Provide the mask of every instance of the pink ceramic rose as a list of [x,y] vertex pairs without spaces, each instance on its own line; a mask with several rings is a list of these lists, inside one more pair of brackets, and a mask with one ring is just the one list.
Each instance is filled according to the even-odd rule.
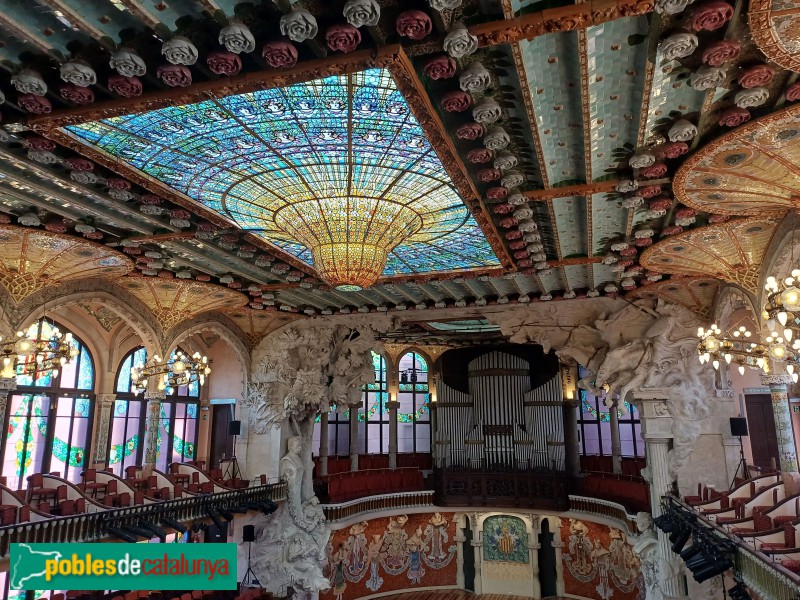
[[[629,257],[636,256],[637,254],[637,250],[633,247],[629,246],[629,247],[624,249],[620,251],[620,255],[624,257]],[[632,262],[632,260],[630,264],[634,264]],[[624,265],[622,266],[626,266],[628,265]]]
[[509,229],[518,225],[518,220],[513,217],[507,217],[500,220],[499,223],[500,226],[506,229]]
[[216,51],[209,54],[207,58],[207,64],[210,70],[217,75],[232,76],[236,75],[241,71],[242,65],[240,57],[236,53],[225,51]]
[[45,97],[32,94],[23,94],[18,97],[18,106],[24,110],[32,114],[46,114],[52,112],[52,106],[49,100]]
[[298,57],[298,52],[294,45],[290,42],[282,40],[277,40],[266,43],[263,47],[262,52],[262,56],[272,68],[289,68],[296,64]]
[[800,82],[796,82],[788,87],[785,93],[786,101],[793,102],[800,100]]
[[454,59],[447,55],[438,55],[430,59],[425,63],[424,68],[425,72],[430,78],[435,80],[446,79],[453,77],[456,71],[456,63]]
[[448,112],[462,112],[468,109],[472,104],[472,96],[466,92],[459,90],[446,93],[442,98],[441,105],[444,110]]
[[652,238],[641,238],[635,240],[634,243],[637,247],[646,247],[651,246],[653,242]]
[[737,78],[738,83],[745,89],[767,86],[771,81],[775,72],[773,68],[764,64],[759,64],[744,69]]
[[673,159],[685,154],[689,151],[689,147],[687,143],[683,142],[666,142],[657,148],[656,153],[657,157],[661,159]]
[[662,237],[675,235],[683,232],[683,227],[676,225],[666,227],[662,231]]
[[124,179],[112,177],[113,178],[108,178],[107,183],[110,188],[125,190],[130,190],[132,186],[130,181]]
[[507,240],[514,240],[519,239],[523,237],[523,232],[519,230],[513,230],[506,233],[505,236]]
[[667,166],[663,163],[657,162],[649,166],[641,169],[640,169],[639,173],[644,177],[650,179],[662,177],[667,174]]
[[514,253],[514,258],[518,260],[525,259],[529,257],[530,253],[525,250],[519,250],[515,252]]
[[488,169],[483,169],[477,172],[477,178],[482,182],[487,182],[494,181],[500,178],[501,174],[499,170],[492,168]]
[[348,24],[336,24],[327,29],[326,35],[326,41],[330,49],[334,51],[339,51],[344,53],[348,53],[356,49],[361,41],[361,35],[358,29],[352,25]]
[[86,232],[82,234],[84,238],[97,241],[103,239],[103,233],[99,231],[96,231],[92,232]]
[[192,84],[192,75],[190,69],[183,65],[170,64],[161,66],[157,69],[156,76],[169,86],[174,87],[186,87]]
[[713,224],[722,223],[727,221],[731,218],[727,215],[723,215],[715,214],[709,216],[708,223]]
[[74,157],[66,160],[65,162],[67,166],[71,169],[75,171],[93,171],[95,166],[93,162],[81,157]]
[[515,250],[519,250],[524,248],[527,246],[527,242],[523,240],[517,240],[519,241],[514,241],[509,243],[508,245],[510,249]]
[[508,190],[504,187],[494,187],[487,190],[486,194],[489,199],[496,200],[500,200],[505,199],[508,195]]
[[651,198],[661,193],[661,187],[657,185],[651,185],[642,187],[637,191],[638,195],[644,198]]
[[741,46],[739,42],[734,40],[721,40],[711,44],[705,48],[702,54],[702,62],[713,67],[718,67],[737,58],[740,52]]
[[475,140],[483,136],[484,132],[483,126],[477,123],[469,123],[459,127],[456,132],[456,136],[460,139]]
[[492,153],[487,149],[479,148],[468,151],[467,158],[473,164],[485,163],[490,161],[492,157]]
[[713,31],[719,29],[733,17],[733,7],[726,2],[720,1],[712,1],[696,7],[691,13],[689,21],[692,30],[698,32],[703,30],[708,31]]
[[649,202],[649,209],[657,211],[660,210],[667,210],[671,207],[672,203],[671,199],[661,197],[653,200]]
[[142,84],[138,77],[127,77],[120,75],[116,75],[109,77],[108,84],[109,90],[122,97],[133,97],[141,95],[142,91]]
[[49,151],[55,150],[56,146],[55,142],[45,138],[38,136],[32,136],[25,139],[24,143],[26,147],[36,150]]
[[683,207],[685,208],[678,209],[675,213],[675,219],[684,219],[696,216],[696,212],[693,208]]
[[718,121],[720,126],[736,127],[750,120],[750,113],[745,109],[734,106],[724,110],[719,114]]
[[[140,197],[141,202],[145,204],[152,205],[159,205],[161,202],[161,198],[155,195],[151,194],[145,194]],[[199,225],[197,229],[200,229]]]
[[73,103],[80,105],[89,104],[95,101],[95,97],[91,88],[87,87],[83,87],[71,84],[65,84],[60,87],[60,95],[65,99]]
[[432,29],[432,22],[429,16],[425,12],[418,10],[411,10],[400,13],[396,20],[396,30],[399,35],[415,40],[421,40],[431,33]]

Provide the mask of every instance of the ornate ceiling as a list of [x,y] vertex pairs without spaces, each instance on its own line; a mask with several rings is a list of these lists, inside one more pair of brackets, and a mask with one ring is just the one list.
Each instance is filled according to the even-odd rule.
[[[798,203],[798,120],[797,9],[779,0],[750,3],[750,10],[713,0],[598,0],[578,4],[524,0],[299,0],[174,0],[158,3],[129,0],[35,0],[35,9],[10,2],[0,17],[0,94],[0,210],[10,223],[91,240],[127,254],[135,263],[137,285],[191,282],[219,283],[254,311],[274,310],[307,315],[522,303],[629,293],[638,297],[661,296],[707,311],[710,288],[688,278],[667,286],[670,275],[713,276],[754,289],[754,273],[778,220]],[[330,160],[318,151],[349,124],[363,129],[360,150],[408,174],[403,192],[428,198],[440,235],[398,244],[377,284],[355,293],[334,290],[317,276],[307,248],[292,241],[273,216],[294,192],[298,162],[313,154],[317,165]],[[325,114],[306,114],[309,94],[316,103],[326,82],[358,81],[368,68],[379,69],[388,99],[395,84],[400,96],[382,106],[407,104],[419,128],[419,139],[386,140],[386,117],[340,118],[329,101]],[[280,104],[283,111],[278,121],[267,113]],[[220,122],[238,112],[234,128]],[[331,212],[318,204],[316,213],[332,219]],[[258,126],[241,136],[249,118]]]

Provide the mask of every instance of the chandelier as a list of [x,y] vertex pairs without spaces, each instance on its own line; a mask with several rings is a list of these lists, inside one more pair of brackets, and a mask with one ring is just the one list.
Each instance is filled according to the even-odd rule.
[[0,369],[0,378],[14,378],[18,375],[29,375],[51,372],[53,377],[57,377],[61,367],[69,363],[78,353],[78,348],[72,344],[73,337],[70,332],[63,334],[57,327],[53,326],[48,337],[44,332],[40,333],[27,335],[21,331],[17,331],[16,338],[4,341],[0,338],[0,359],[2,359],[2,369]]
[[[285,233],[305,246],[311,251],[314,267],[325,282],[341,291],[356,291],[371,286],[382,274],[386,266],[389,254],[397,245],[420,230],[423,224],[421,216],[409,207],[391,200],[380,198],[363,198],[333,197],[323,201],[308,200],[287,204],[274,214],[275,224]],[[321,203],[325,209],[321,214],[319,208]],[[316,213],[321,218],[308,218]]]
[[169,387],[185,386],[198,381],[201,386],[205,383],[205,379],[211,372],[207,357],[196,352],[190,356],[180,351],[176,351],[168,360],[164,361],[156,354],[142,365],[136,365],[131,368],[131,380],[135,393],[143,392],[146,388],[148,381],[152,378],[158,378],[157,389],[162,391]]

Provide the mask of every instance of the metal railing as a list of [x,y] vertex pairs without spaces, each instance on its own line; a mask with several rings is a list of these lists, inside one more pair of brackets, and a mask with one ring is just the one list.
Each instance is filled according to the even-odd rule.
[[428,490],[424,491],[404,492],[367,497],[339,504],[330,504],[322,506],[328,521],[333,522],[343,520],[366,513],[406,508],[427,507],[434,507],[433,497],[435,492]]
[[209,518],[208,508],[212,507],[217,511],[223,511],[252,502],[263,502],[269,500],[276,502],[286,499],[286,482],[188,497],[145,505],[140,505],[91,513],[85,513],[31,522],[21,523],[0,527],[0,559],[7,558],[10,543],[44,543],[96,542],[112,537],[108,532],[108,528],[117,528],[129,525],[137,526],[141,522],[159,524],[164,517],[183,522]]

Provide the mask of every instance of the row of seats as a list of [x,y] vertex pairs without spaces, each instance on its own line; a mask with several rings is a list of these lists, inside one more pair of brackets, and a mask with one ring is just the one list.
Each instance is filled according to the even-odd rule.
[[[397,468],[416,467],[422,470],[431,470],[432,460],[430,453],[397,453]],[[389,454],[359,454],[359,470],[368,470],[384,468],[389,468]],[[327,458],[327,471],[328,475],[332,475],[350,471],[351,460],[349,455],[347,456],[332,456]],[[321,477],[319,467],[320,457],[314,457],[315,469],[315,477]]]
[[355,472],[339,473],[328,478],[328,494],[329,502],[334,503],[344,502],[363,497],[397,492],[418,491],[424,489],[424,481],[422,473],[418,468],[401,468],[397,469],[374,469]]
[[644,479],[632,476],[607,473],[587,473],[581,479],[582,495],[599,498],[622,504],[630,512],[650,512],[650,496],[648,486]]

